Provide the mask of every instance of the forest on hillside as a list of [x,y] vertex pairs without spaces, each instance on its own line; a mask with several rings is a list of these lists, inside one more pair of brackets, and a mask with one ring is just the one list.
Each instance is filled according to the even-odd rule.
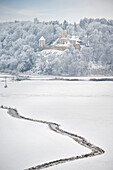
[[[0,23],[0,72],[3,73],[17,74],[22,73],[36,74],[51,75],[62,75],[77,76],[100,75],[113,75],[113,20],[99,19],[89,19],[87,18],[81,19],[79,24],[73,23],[69,23],[65,20],[62,24],[59,21],[41,22],[35,17],[34,22],[28,21],[20,21]],[[58,51],[45,51],[39,52],[38,43],[41,36],[44,36],[48,45],[52,44],[58,37],[60,33],[66,29],[68,35],[79,35],[80,42],[81,46],[81,50],[80,51],[71,46],[63,52]]]

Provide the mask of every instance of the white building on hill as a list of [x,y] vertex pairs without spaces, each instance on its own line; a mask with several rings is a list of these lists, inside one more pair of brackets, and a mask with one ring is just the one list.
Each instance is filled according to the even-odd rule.
[[39,40],[39,48],[44,48],[46,43],[45,42],[45,38],[42,36]]
[[65,31],[63,32],[59,35],[59,37],[52,45],[48,46],[46,45],[46,41],[44,37],[42,36],[39,40],[39,48],[40,50],[49,49],[61,50],[62,51],[66,49],[71,45],[75,47],[75,49],[81,50],[79,49],[81,48],[79,42],[79,37],[77,36],[68,37],[66,31]]

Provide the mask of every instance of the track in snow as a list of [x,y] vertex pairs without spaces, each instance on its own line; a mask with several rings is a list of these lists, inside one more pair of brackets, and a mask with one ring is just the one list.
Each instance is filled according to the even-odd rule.
[[88,142],[85,138],[69,132],[63,130],[59,128],[60,126],[60,125],[56,123],[50,122],[39,120],[34,119],[25,117],[20,115],[16,109],[8,107],[1,106],[0,108],[5,109],[7,109],[7,113],[11,116],[16,117],[14,118],[22,119],[26,120],[40,123],[47,124],[51,130],[55,132],[69,137],[75,141],[76,142],[85,147],[86,147],[92,151],[90,153],[78,156],[75,156],[67,158],[57,160],[42,164],[38,165],[34,167],[28,168],[25,170],[37,170],[47,168],[51,166],[53,166],[64,163],[80,159],[91,157],[103,154],[105,151],[99,147],[96,146]]

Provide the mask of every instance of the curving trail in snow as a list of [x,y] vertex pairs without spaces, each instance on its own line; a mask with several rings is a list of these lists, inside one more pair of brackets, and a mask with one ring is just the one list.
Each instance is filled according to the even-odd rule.
[[85,138],[72,133],[70,133],[59,128],[60,126],[60,125],[56,123],[50,122],[39,120],[34,119],[25,117],[20,115],[16,109],[8,107],[2,106],[0,106],[0,108],[5,109],[7,109],[7,113],[11,116],[16,117],[14,118],[22,119],[26,120],[40,123],[47,124],[51,130],[57,133],[68,136],[69,137],[81,145],[85,147],[86,147],[91,150],[91,152],[83,155],[70,157],[68,158],[61,159],[57,160],[42,164],[38,165],[37,166],[26,169],[27,170],[37,170],[47,168],[51,166],[53,166],[75,160],[80,159],[91,157],[103,154],[105,151],[99,147],[96,146],[88,142]]

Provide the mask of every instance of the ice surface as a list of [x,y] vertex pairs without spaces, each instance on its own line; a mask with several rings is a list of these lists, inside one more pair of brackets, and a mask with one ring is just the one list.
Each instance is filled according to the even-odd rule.
[[[61,128],[65,130],[70,132],[75,133],[86,138],[92,143],[100,147],[105,150],[105,154],[91,158],[76,161],[49,168],[47,169],[60,170],[85,170],[112,170],[113,168],[112,164],[113,160],[113,100],[113,82],[88,82],[50,81],[41,81],[30,81],[12,82],[8,82],[8,87],[6,90],[4,87],[4,83],[0,81],[0,105],[4,105],[12,107],[17,108],[20,114],[27,117],[55,122],[61,125]],[[61,158],[79,155],[90,152],[89,150],[79,145],[69,138],[53,132],[45,125],[40,124],[32,122],[25,121],[20,119],[16,119],[8,115],[5,110],[0,110],[0,152],[1,156],[0,161],[0,169],[5,170],[19,170],[34,166],[43,163]]]

